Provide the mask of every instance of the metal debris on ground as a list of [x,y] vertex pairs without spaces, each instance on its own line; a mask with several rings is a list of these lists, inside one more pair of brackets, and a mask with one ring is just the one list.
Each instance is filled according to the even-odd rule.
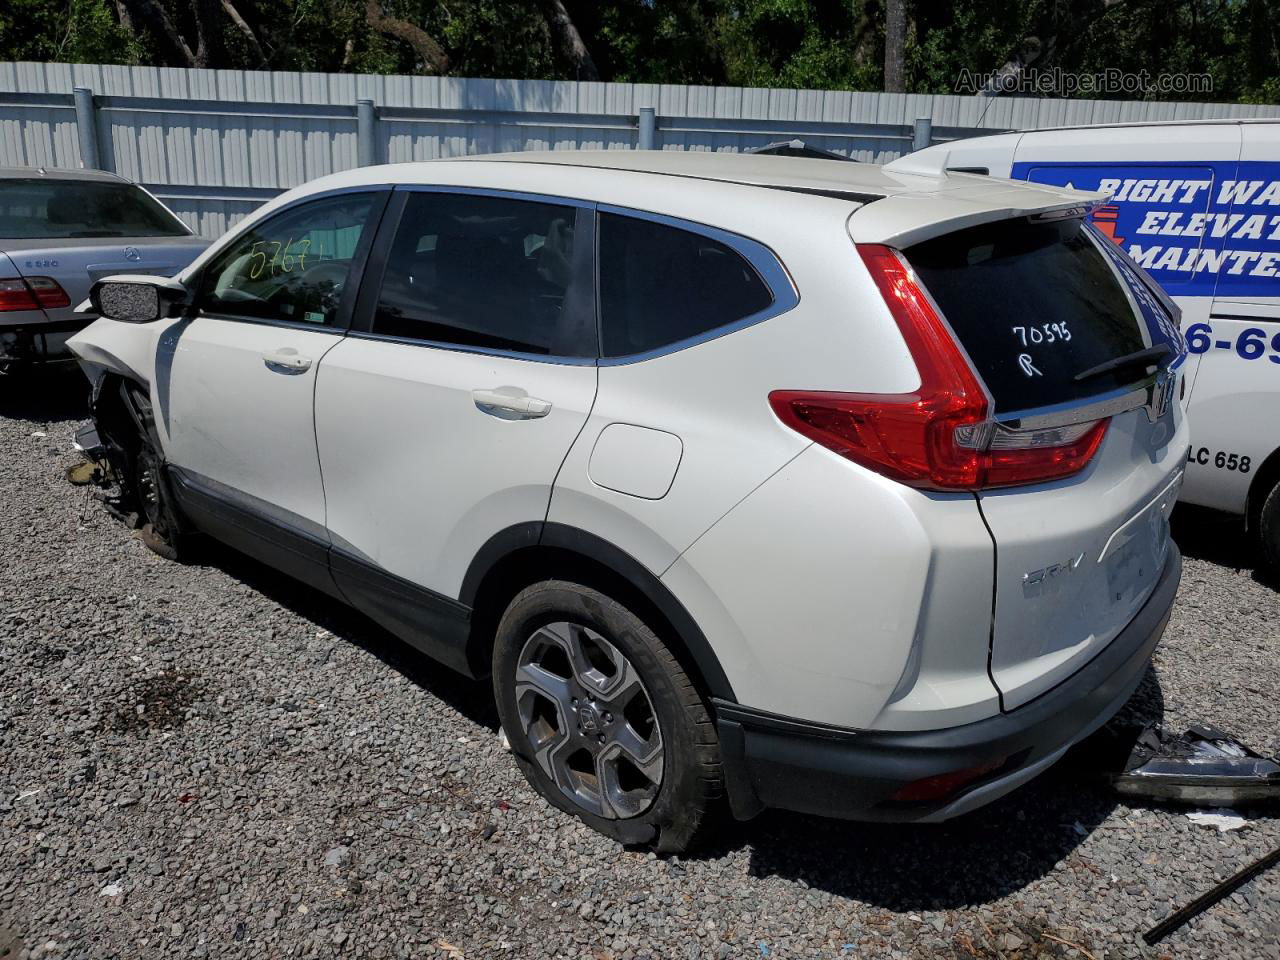
[[1148,945],[1153,945],[1210,907],[1224,899],[1245,883],[1264,871],[1280,862],[1280,846],[1241,870],[1144,933],[1143,938]]
[[1122,768],[1109,775],[1116,791],[1125,796],[1211,807],[1232,806],[1280,801],[1280,763],[1274,758],[1265,757],[1221,730],[1208,725],[1193,725],[1182,734],[1171,734],[1156,723],[1140,729]]

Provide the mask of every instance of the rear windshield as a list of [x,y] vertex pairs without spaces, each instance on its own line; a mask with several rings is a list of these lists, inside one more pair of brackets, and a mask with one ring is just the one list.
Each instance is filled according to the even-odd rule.
[[0,237],[20,239],[60,239],[84,237],[148,237],[189,236],[189,232],[178,219],[146,192],[131,184],[88,181],[36,179],[0,180]]
[[[1008,412],[1081,399],[1136,382],[1145,376],[1144,365],[1131,365],[1078,380],[1077,375],[1108,361],[1152,346],[1153,336],[1126,291],[1127,286],[1150,297],[1139,277],[1117,272],[1081,219],[1036,222],[1020,219],[981,225],[935,238],[908,248],[903,252],[965,348],[992,393],[997,410]],[[1176,348],[1159,362],[1168,364]]]

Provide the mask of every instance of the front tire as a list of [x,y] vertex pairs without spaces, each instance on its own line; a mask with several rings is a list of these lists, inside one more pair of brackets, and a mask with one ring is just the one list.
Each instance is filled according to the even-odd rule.
[[130,456],[130,488],[136,505],[141,539],[151,551],[168,560],[185,563],[192,553],[191,535],[187,532],[171,489],[149,399],[139,390],[130,390],[126,400],[137,430],[137,443]]
[[548,581],[526,588],[510,604],[497,629],[493,659],[493,682],[499,713],[514,754],[527,779],[546,800],[622,844],[650,846],[662,852],[680,852],[690,844],[722,789],[718,742],[707,705],[671,650],[632,611],[596,590],[566,581]]

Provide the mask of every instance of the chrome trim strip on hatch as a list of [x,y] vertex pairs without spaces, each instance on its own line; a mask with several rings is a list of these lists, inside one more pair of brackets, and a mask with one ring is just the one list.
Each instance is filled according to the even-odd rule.
[[1033,430],[1067,426],[1115,416],[1141,407],[1145,408],[1150,421],[1155,422],[1169,410],[1172,396],[1176,393],[1177,371],[1165,369],[1145,378],[1132,385],[1115,389],[1084,403],[1074,400],[1046,406],[997,415],[994,419],[1000,424],[1013,429]]

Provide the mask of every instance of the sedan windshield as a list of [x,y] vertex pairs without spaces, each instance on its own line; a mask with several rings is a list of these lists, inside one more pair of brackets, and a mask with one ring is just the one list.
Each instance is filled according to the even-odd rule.
[[189,236],[190,232],[178,219],[150,195],[132,184],[81,180],[41,179],[0,179],[0,237],[19,239],[58,239],[88,237],[154,237]]

